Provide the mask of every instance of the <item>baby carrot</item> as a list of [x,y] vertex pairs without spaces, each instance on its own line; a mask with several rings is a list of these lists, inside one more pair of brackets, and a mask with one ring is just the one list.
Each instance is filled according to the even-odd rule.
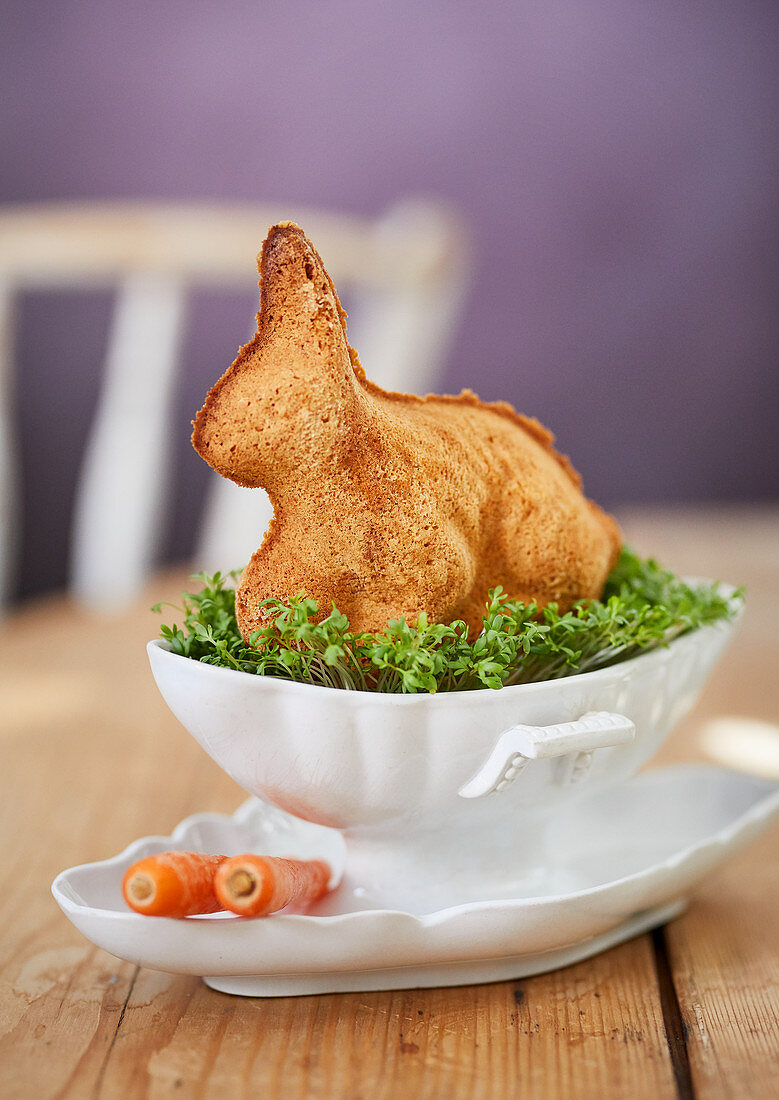
[[227,856],[181,851],[170,851],[147,857],[132,865],[124,875],[122,886],[124,898],[128,905],[137,912],[155,916],[178,917],[216,912],[222,908],[214,890],[214,875]]
[[227,859],[217,870],[215,882],[216,894],[223,907],[243,916],[264,916],[277,911],[294,902],[312,902],[326,892],[331,872],[327,864],[320,860],[306,861],[260,856],[248,854]]

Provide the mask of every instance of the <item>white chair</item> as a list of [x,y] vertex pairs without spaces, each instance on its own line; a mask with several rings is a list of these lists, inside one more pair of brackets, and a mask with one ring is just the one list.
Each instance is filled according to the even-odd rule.
[[[375,220],[283,206],[152,203],[25,205],[0,209],[0,603],[7,594],[18,548],[15,544],[17,498],[11,409],[14,296],[21,290],[115,286],[117,298],[107,354],[105,376],[78,486],[72,536],[71,579],[73,594],[87,606],[109,610],[123,606],[136,595],[152,568],[168,480],[166,444],[178,345],[184,323],[187,290],[195,286],[246,288],[256,279],[256,253],[269,225],[280,220],[297,220],[319,249],[336,285],[351,298],[349,336],[372,380],[385,387],[422,393],[434,388],[466,285],[468,249],[462,223],[448,208],[434,201],[408,200]],[[271,512],[262,490],[243,490],[213,474],[194,560],[198,568],[225,569],[244,563],[259,543]]]

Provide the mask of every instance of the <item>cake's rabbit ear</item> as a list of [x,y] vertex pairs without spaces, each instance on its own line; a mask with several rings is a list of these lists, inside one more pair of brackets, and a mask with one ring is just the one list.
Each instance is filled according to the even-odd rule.
[[331,364],[342,368],[350,362],[362,377],[356,353],[348,345],[346,333],[346,314],[341,305],[333,283],[318,253],[297,225],[288,222],[272,226],[264,243],[258,263],[260,273],[261,307],[258,317],[258,337],[265,343],[298,341],[301,348],[308,345],[312,352],[325,353]]
[[357,378],[365,377],[346,340],[346,317],[320,257],[298,226],[288,222],[271,227],[260,256],[260,308],[257,334],[211,390],[194,423],[192,442],[199,454],[222,475],[244,486],[262,486],[279,495],[295,471],[328,463],[334,447],[344,445],[356,396]]

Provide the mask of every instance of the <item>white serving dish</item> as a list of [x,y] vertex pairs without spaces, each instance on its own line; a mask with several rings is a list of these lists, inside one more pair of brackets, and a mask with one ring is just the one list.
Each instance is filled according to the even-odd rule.
[[[732,632],[733,624],[723,622],[681,636],[670,645],[602,670],[534,684],[433,695],[388,695],[317,687],[210,666],[172,654],[161,640],[149,643],[148,652],[155,680],[172,711],[215,761],[247,791],[304,820],[343,830],[348,849],[346,877],[360,888],[363,908],[395,908],[401,879],[408,911],[532,895],[558,857],[551,840],[555,820],[578,800],[623,783],[652,757],[681,716],[689,709]],[[606,719],[580,721],[591,712],[606,713]]]
[[121,898],[121,875],[132,862],[156,851],[178,848],[230,854],[246,851],[329,860],[337,880],[345,863],[345,841],[339,832],[304,822],[252,798],[232,817],[205,813],[185,820],[170,837],[143,837],[114,858],[65,870],[53,882],[53,895],[69,918],[91,942],[128,961],[156,969],[203,976],[209,985],[226,992],[270,996],[463,984],[521,977],[576,962],[677,915],[701,878],[765,827],[779,809],[779,792],[773,784],[701,765],[657,769],[561,807],[550,828],[550,858],[533,895],[484,900],[438,910],[433,887],[428,900],[396,881],[393,909],[364,909],[359,886],[347,880],[306,915],[282,914],[254,921],[221,914],[177,920],[145,917],[129,911]]

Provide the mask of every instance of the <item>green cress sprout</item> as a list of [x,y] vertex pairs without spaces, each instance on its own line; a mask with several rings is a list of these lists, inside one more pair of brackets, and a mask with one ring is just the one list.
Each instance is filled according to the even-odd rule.
[[429,623],[424,613],[411,625],[403,619],[391,621],[377,633],[353,633],[345,616],[334,607],[321,619],[317,602],[301,593],[287,602],[271,599],[264,601],[267,623],[246,644],[235,619],[234,586],[239,573],[194,576],[201,588],[184,594],[180,608],[182,625],[161,626],[161,635],[174,653],[212,665],[309,684],[353,690],[398,693],[454,691],[505,686],[547,680],[603,668],[668,643],[681,634],[734,616],[741,593],[725,596],[716,583],[691,583],[624,548],[599,600],[582,600],[564,615],[551,603],[543,609],[508,598],[499,586],[488,593],[481,632],[470,639],[465,622]]

